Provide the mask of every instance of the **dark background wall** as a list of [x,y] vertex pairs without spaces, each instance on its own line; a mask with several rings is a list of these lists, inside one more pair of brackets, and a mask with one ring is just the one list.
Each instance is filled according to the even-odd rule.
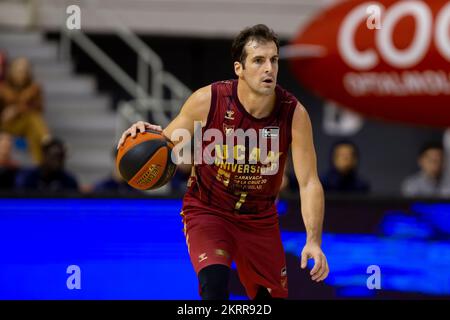
[[[402,125],[366,119],[361,130],[348,138],[352,139],[359,146],[361,158],[359,171],[363,177],[369,181],[372,187],[372,193],[376,195],[398,195],[401,182],[405,177],[416,170],[416,157],[418,149],[425,141],[442,139],[443,130]],[[231,40],[216,39],[145,36],[140,37],[161,56],[166,69],[177,77],[186,85],[193,90],[215,81],[234,77],[230,55]],[[290,71],[287,61],[281,61],[278,82],[297,97],[309,112],[313,125],[315,145],[317,153],[319,173],[323,173],[328,167],[330,146],[340,137],[328,135],[323,128],[323,113],[325,101],[303,88],[294,78]],[[136,54],[132,51],[116,36],[105,34],[91,34],[90,36],[106,53],[132,76],[136,76]],[[79,49],[74,46],[73,50],[77,71],[81,73],[93,73],[97,76],[99,89],[112,95],[115,103],[121,100],[126,100],[130,98],[119,86]],[[55,34],[48,34],[49,38],[53,39],[59,37]]]

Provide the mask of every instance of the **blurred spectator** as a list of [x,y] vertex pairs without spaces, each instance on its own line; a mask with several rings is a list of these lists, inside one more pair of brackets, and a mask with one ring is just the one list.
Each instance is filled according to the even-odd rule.
[[17,163],[13,161],[11,156],[12,146],[12,137],[7,133],[0,131],[0,190],[12,190],[14,187],[16,175],[19,169]]
[[348,140],[340,140],[333,145],[331,149],[330,160],[330,168],[321,178],[321,180],[323,187],[326,192],[346,193],[368,193],[370,190],[370,185],[359,176],[357,171],[359,159],[359,154],[357,146],[352,142]]
[[449,191],[448,193],[449,186],[445,186],[443,181],[444,161],[444,156],[445,156],[442,144],[439,142],[428,142],[423,145],[419,152],[417,163],[420,169],[418,172],[406,178],[402,185],[402,195],[410,197],[433,197],[450,196]]
[[6,68],[6,54],[2,51],[0,49],[0,83],[4,80],[5,76]]
[[16,186],[18,190],[25,191],[35,191],[49,193],[69,191],[79,191],[77,180],[64,169],[66,153],[66,148],[63,142],[57,139],[52,139],[43,143],[42,147],[43,157],[42,163],[37,167],[33,169],[20,172],[16,180]]
[[0,84],[0,129],[16,136],[21,136],[25,137],[33,159],[36,163],[40,163],[42,159],[41,144],[43,140],[49,133],[42,116],[43,107],[41,90],[39,86],[33,79],[29,62],[24,58],[19,58],[12,61],[11,65],[7,71],[6,80]]
[[144,194],[143,192],[130,186],[120,175],[115,164],[116,153],[117,151],[115,147],[114,147],[112,155],[113,155],[113,166],[112,171],[110,176],[96,183],[91,193],[98,194],[125,195],[130,195],[137,194],[135,195]]

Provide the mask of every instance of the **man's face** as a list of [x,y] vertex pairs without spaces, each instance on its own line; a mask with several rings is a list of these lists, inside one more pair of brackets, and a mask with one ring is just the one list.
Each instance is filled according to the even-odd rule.
[[442,149],[429,149],[422,154],[419,160],[419,165],[423,172],[428,176],[434,178],[438,178],[441,174],[443,169],[444,155]]
[[53,172],[57,172],[58,171],[63,170],[64,166],[65,158],[65,151],[62,147],[55,145],[49,148],[44,156],[43,165],[49,170]]
[[247,54],[245,65],[235,61],[235,71],[240,80],[244,80],[253,92],[263,95],[269,95],[273,94],[276,85],[278,69],[278,53],[276,45],[273,41],[263,42],[259,42],[255,40],[251,40],[243,47]]
[[348,144],[341,144],[335,147],[333,157],[333,161],[334,165],[338,172],[345,174],[355,168],[357,164],[357,158],[353,146]]
[[19,59],[14,60],[10,67],[11,69],[11,77],[14,84],[18,86],[22,86],[27,80],[29,75],[30,69],[30,65],[28,61],[26,59],[22,58],[17,58]]

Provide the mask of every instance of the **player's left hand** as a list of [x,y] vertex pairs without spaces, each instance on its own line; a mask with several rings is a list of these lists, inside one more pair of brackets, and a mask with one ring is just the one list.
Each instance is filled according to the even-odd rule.
[[310,273],[313,281],[319,282],[324,280],[328,276],[329,272],[329,268],[327,260],[325,255],[322,251],[319,245],[314,243],[306,243],[302,251],[301,256],[301,268],[304,269],[306,268],[308,259],[314,259],[314,266]]

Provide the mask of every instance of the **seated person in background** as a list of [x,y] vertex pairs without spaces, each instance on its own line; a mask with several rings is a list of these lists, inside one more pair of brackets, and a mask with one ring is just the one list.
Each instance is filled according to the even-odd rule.
[[0,48],[0,83],[4,80],[5,76],[6,64],[6,55]]
[[3,191],[9,190],[13,190],[15,182],[16,175],[19,169],[17,163],[13,161],[11,156],[12,144],[12,137],[7,133],[0,131],[0,190]]
[[367,193],[370,191],[370,187],[368,183],[359,177],[357,170],[359,158],[358,149],[354,143],[348,140],[340,140],[334,144],[331,150],[331,164],[330,168],[321,178],[321,180],[324,190],[329,192],[344,193]]
[[33,159],[36,163],[40,163],[42,159],[41,144],[44,138],[48,136],[49,132],[42,116],[43,106],[41,90],[39,86],[33,79],[29,62],[23,58],[14,59],[7,72],[6,78],[4,82],[0,84],[0,130],[8,132],[13,135],[25,137]]
[[402,184],[401,190],[403,195],[409,197],[435,197],[450,196],[448,193],[443,190],[448,190],[448,186],[444,186],[443,179],[442,179],[444,168],[444,154],[443,145],[439,142],[428,142],[422,146],[419,152],[417,163],[420,169],[418,172],[406,178]]
[[130,186],[120,175],[118,171],[115,163],[116,153],[117,151],[115,147],[114,147],[112,155],[113,157],[113,166],[112,171],[110,176],[102,180],[95,184],[91,192],[95,194],[114,194],[121,195],[144,194],[143,192]]
[[65,146],[61,140],[57,139],[52,139],[43,143],[42,147],[43,159],[41,164],[37,167],[33,169],[20,172],[16,180],[16,188],[21,191],[34,191],[48,193],[70,191],[78,191],[79,189],[77,181],[70,173],[66,172],[64,168],[65,164],[66,150]]

